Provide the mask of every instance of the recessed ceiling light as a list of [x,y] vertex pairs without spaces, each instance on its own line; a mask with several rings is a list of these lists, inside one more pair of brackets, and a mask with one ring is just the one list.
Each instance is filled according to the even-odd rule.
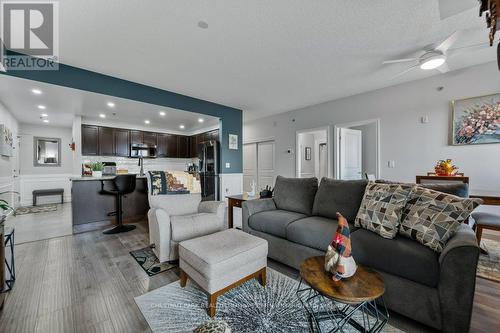
[[49,120],[47,119],[43,119],[44,124],[45,123],[49,123]]
[[144,123],[146,124],[150,124],[150,121],[149,120],[145,120]]
[[182,123],[179,127],[180,129],[184,129],[185,127],[184,123],[183,125]]
[[106,118],[106,115],[104,114],[99,114],[99,117],[102,118]]
[[47,115],[49,114],[44,113],[40,114],[40,116],[41,118],[45,118],[49,116]]
[[202,29],[207,29],[208,27],[208,23],[204,21],[199,21],[198,23],[198,27]]
[[43,92],[39,89],[34,88],[34,89],[31,90],[32,93],[37,95],[41,95],[42,93]]
[[115,103],[113,102],[107,102],[107,106],[111,108],[114,108],[115,107]]
[[166,112],[162,111],[160,111],[159,114],[161,116],[165,116],[166,114]]
[[46,106],[42,105],[38,105],[38,107],[37,105],[38,109],[45,110],[46,108]]
[[204,119],[202,118],[198,118],[198,122],[201,123],[205,122],[204,121]]

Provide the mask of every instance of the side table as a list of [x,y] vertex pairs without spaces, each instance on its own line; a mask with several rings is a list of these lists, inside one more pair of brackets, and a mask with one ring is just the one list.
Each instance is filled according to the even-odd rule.
[[259,199],[259,196],[255,196],[253,197],[249,196],[246,194],[243,194],[239,195],[230,195],[225,197],[228,199],[228,227],[229,229],[233,228],[234,225],[233,220],[233,208],[236,207],[241,208],[244,201],[251,200]]
[[[13,227],[5,227],[4,232],[4,243],[5,249],[10,248],[10,255],[8,259],[5,255],[5,266],[9,274],[9,278],[5,277],[5,283],[6,287],[0,292],[4,293],[11,290],[15,282],[16,277],[15,274],[14,250],[14,236],[15,232]],[[2,283],[2,289],[4,286]]]
[[376,272],[359,264],[356,274],[350,278],[339,281],[332,281],[330,273],[324,271],[324,256],[310,257],[302,262],[300,268],[301,279],[296,293],[309,316],[309,320],[312,332],[343,332],[345,325],[349,325],[361,332],[380,332],[388,321],[389,315],[382,297],[385,291],[385,287],[382,277]]

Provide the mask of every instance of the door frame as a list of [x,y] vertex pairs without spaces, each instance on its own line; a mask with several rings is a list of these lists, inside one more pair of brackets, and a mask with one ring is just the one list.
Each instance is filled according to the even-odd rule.
[[295,150],[295,172],[296,178],[300,178],[300,158],[299,135],[301,134],[318,131],[326,130],[327,134],[327,176],[328,178],[332,178],[334,169],[333,168],[333,157],[331,153],[331,144],[333,141],[331,125],[307,129],[298,130],[296,131]]
[[349,128],[357,126],[361,126],[375,123],[376,129],[376,153],[375,151],[376,159],[376,171],[375,176],[377,179],[380,178],[380,122],[380,118],[374,118],[361,121],[338,124],[334,125],[334,162],[334,174],[336,179],[340,178],[340,141],[339,139],[340,135],[340,128]]

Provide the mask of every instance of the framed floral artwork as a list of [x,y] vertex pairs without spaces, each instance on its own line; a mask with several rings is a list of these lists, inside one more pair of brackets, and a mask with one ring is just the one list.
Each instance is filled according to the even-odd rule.
[[8,157],[11,157],[14,144],[13,139],[13,134],[11,130],[4,125],[0,123],[0,155]]
[[490,95],[452,101],[452,107],[453,111],[452,118],[452,145],[458,145],[485,144],[496,143],[500,143],[500,94]]

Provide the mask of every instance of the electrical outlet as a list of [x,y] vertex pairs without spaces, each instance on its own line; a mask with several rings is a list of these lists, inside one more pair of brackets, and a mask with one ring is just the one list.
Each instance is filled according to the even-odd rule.
[[230,168],[231,167],[230,163],[225,163],[225,168]]

